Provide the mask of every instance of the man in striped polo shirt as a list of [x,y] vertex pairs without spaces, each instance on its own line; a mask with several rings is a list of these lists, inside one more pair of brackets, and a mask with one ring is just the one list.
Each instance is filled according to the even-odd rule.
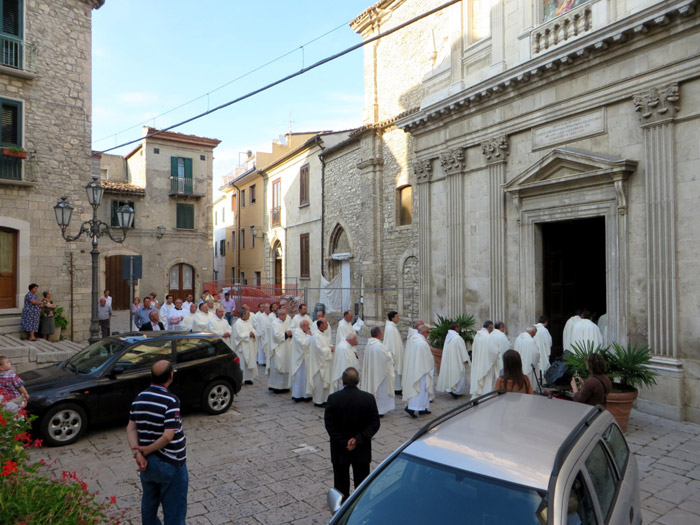
[[172,364],[164,359],[154,364],[151,371],[152,381],[151,386],[139,394],[132,404],[127,429],[127,438],[137,464],[141,479],[143,490],[141,508],[143,525],[162,524],[157,516],[158,508],[162,503],[165,525],[185,524],[187,506],[188,474],[186,464],[186,439],[182,428],[179,399],[167,390],[173,379],[173,371]]

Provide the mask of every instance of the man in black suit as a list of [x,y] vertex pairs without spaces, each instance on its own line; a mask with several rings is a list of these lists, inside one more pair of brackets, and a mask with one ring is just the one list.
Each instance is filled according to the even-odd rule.
[[164,331],[165,329],[163,323],[159,321],[159,313],[156,311],[152,311],[149,315],[150,322],[145,323],[141,325],[140,331]]
[[326,429],[330,437],[330,449],[334,475],[334,487],[343,494],[345,500],[349,496],[350,488],[349,470],[352,465],[355,489],[369,474],[371,458],[371,439],[381,427],[374,395],[358,389],[359,373],[355,368],[349,367],[342,374],[343,389],[330,395],[327,401],[324,418]]

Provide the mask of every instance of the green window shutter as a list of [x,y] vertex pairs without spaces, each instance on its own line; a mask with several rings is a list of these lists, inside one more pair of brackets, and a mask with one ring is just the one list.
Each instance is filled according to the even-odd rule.
[[2,33],[15,36],[16,37],[21,37],[22,21],[22,16],[23,12],[21,0],[3,0],[0,4],[0,8],[2,11]]
[[192,179],[192,159],[190,158],[184,158],[185,168],[185,178],[188,179]]
[[171,157],[171,177],[177,178],[178,174],[178,157]]
[[2,99],[1,100],[0,124],[1,128],[0,133],[0,142],[6,146],[21,146],[21,103]]
[[178,203],[176,210],[176,227],[179,229],[194,229],[194,205],[188,204],[184,204]]
[[119,201],[115,199],[114,198],[111,202],[111,218],[110,225],[113,227],[118,227],[117,210],[119,206]]

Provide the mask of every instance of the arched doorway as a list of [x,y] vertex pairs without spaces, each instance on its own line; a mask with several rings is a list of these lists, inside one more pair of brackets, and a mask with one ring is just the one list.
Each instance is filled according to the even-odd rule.
[[273,259],[274,273],[275,285],[279,287],[282,285],[282,278],[283,268],[281,243],[278,241],[274,244],[273,251]]
[[0,308],[17,308],[17,284],[18,270],[17,265],[18,251],[18,231],[10,228],[0,228]]
[[172,266],[169,272],[169,293],[172,294],[175,299],[179,298],[184,300],[187,294],[194,294],[194,269],[191,265],[184,263],[180,263]]
[[[351,249],[348,237],[344,229],[338,223],[331,234],[330,243],[330,253],[332,258],[328,263],[328,279],[332,280],[335,276],[339,274],[344,263],[347,264],[349,270],[349,261],[341,255],[349,254],[351,253]],[[342,257],[337,257],[339,255]]]

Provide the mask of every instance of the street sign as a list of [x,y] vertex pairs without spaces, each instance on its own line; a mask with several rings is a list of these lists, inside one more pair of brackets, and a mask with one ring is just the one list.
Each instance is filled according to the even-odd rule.
[[[142,255],[136,256],[123,256],[123,262],[122,266],[123,274],[123,279],[128,280],[137,280],[142,278]],[[130,275],[131,265],[131,260],[133,260],[133,274]]]

